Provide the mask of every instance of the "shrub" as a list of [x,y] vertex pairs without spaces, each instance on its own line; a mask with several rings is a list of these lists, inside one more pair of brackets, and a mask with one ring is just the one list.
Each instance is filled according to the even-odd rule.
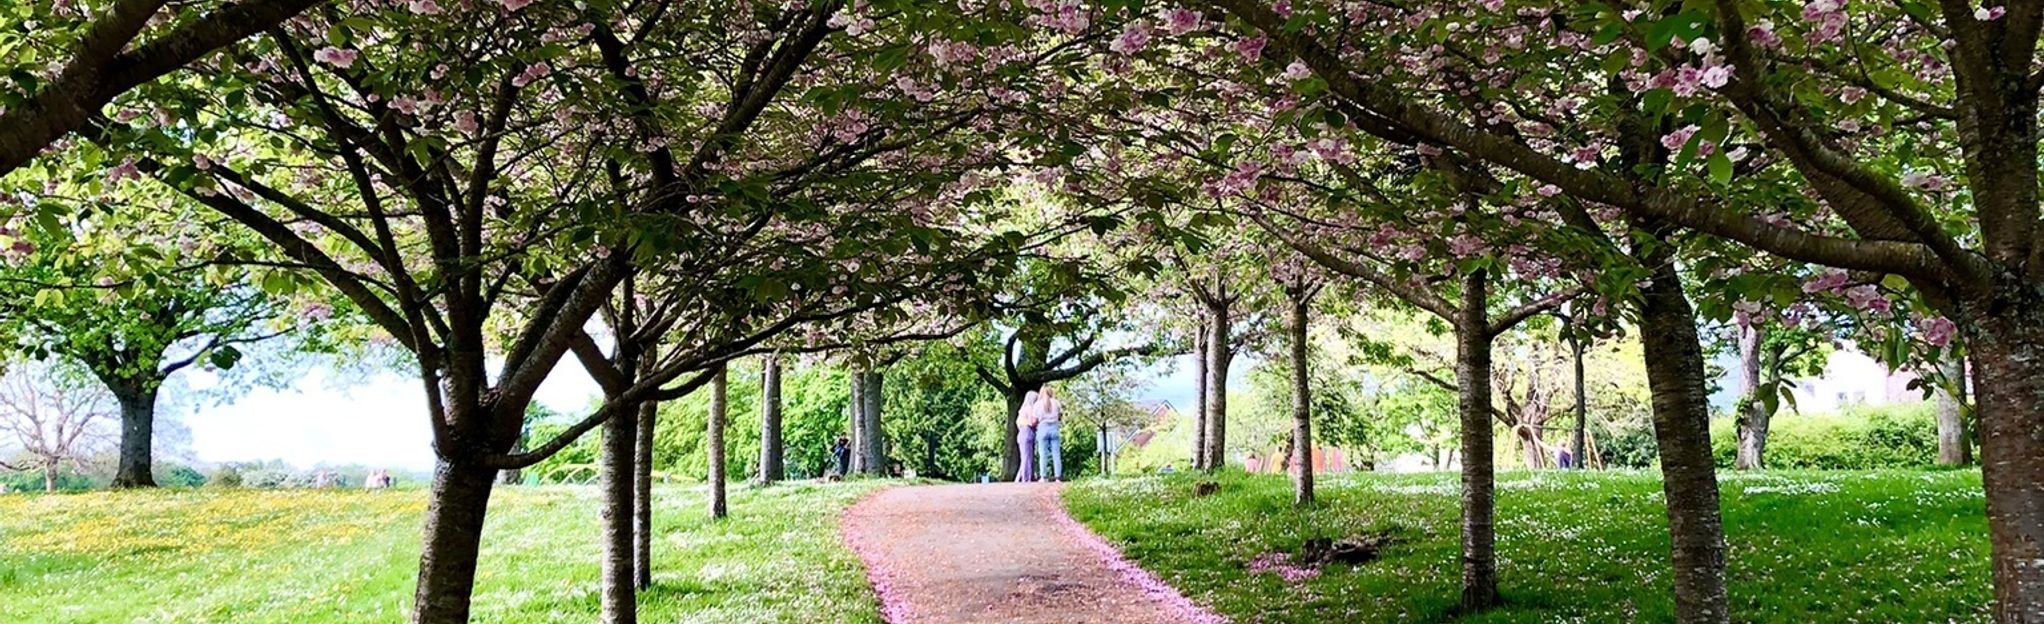
[[[1773,469],[1852,469],[1919,468],[1932,466],[1936,455],[1936,425],[1931,405],[1925,402],[1878,406],[1855,406],[1835,414],[1778,414],[1771,422],[1769,439],[1763,459],[1766,467]],[[1733,418],[1721,418],[1712,423],[1713,454],[1719,467],[1730,467],[1734,462],[1737,440]]]
[[220,466],[207,478],[206,483],[213,486],[224,487],[241,487],[243,483],[243,476],[241,470],[235,466],[230,464]]

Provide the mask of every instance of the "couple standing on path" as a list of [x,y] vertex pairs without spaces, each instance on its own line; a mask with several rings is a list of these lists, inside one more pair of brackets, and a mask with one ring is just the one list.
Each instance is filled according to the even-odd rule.
[[1062,440],[1060,430],[1062,407],[1051,387],[1045,386],[1039,391],[1028,392],[1017,416],[1017,443],[1020,453],[1021,465],[1016,475],[1016,482],[1045,481],[1062,481]]

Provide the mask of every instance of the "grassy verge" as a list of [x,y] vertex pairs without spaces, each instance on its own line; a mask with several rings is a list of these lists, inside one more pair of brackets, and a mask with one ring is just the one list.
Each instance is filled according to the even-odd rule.
[[[1459,594],[1457,479],[1453,474],[1343,476],[1323,481],[1320,506],[1295,511],[1286,477],[1235,473],[1218,476],[1219,494],[1193,497],[1194,475],[1077,483],[1064,494],[1072,514],[1187,595],[1240,622],[1425,622],[1449,619]],[[1991,596],[1984,505],[1977,471],[1955,472],[1807,472],[1722,475],[1734,622],[1987,622]],[[1574,474],[1548,472],[1500,474],[1498,544],[1505,608],[1458,619],[1463,622],[1585,622],[1668,621],[1672,614],[1665,517],[1658,476],[1651,473]],[[1267,553],[1296,551],[1306,539],[1369,533],[1388,532],[1395,540],[1377,561],[1353,567],[1338,565],[1290,578],[1251,563]]]
[[[0,622],[350,623],[400,621],[410,607],[425,492],[184,490],[44,496],[0,496]],[[838,513],[878,482],[734,489],[731,520],[710,522],[701,488],[664,487],[656,491],[655,587],[639,599],[644,621],[721,623],[798,622],[878,622],[877,606],[859,562],[837,537]],[[475,621],[513,623],[593,622],[597,609],[596,491],[586,487],[501,488],[493,499],[476,590]]]

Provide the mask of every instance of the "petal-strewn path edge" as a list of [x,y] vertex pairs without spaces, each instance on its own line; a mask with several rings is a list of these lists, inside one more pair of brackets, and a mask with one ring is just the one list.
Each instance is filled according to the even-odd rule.
[[1110,568],[1119,572],[1126,581],[1140,588],[1148,595],[1171,608],[1186,622],[1192,624],[1226,624],[1229,620],[1198,605],[1157,576],[1128,559],[1120,549],[1086,527],[1070,515],[1062,501],[1061,488],[1045,491],[1044,495],[1050,499],[1048,503],[1056,512],[1056,518],[1060,525],[1073,532],[1076,538],[1105,561]]

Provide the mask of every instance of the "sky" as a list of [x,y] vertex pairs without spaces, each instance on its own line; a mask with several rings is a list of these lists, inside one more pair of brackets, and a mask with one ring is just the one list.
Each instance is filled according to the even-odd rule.
[[[190,428],[195,459],[208,463],[279,459],[298,467],[352,464],[426,471],[434,465],[423,389],[416,378],[398,371],[384,371],[362,378],[358,375],[343,376],[323,367],[315,367],[284,389],[257,389],[225,404],[203,402],[186,408],[180,419]],[[1138,401],[1168,401],[1181,411],[1193,404],[1196,382],[1190,356],[1180,356],[1138,370],[1139,390],[1134,397]],[[572,414],[586,413],[601,391],[572,358],[565,358],[536,394],[537,401],[556,411]],[[211,388],[219,381],[201,370],[182,371],[184,385],[197,391]],[[1230,370],[1235,384],[1250,366],[1240,358]]]

